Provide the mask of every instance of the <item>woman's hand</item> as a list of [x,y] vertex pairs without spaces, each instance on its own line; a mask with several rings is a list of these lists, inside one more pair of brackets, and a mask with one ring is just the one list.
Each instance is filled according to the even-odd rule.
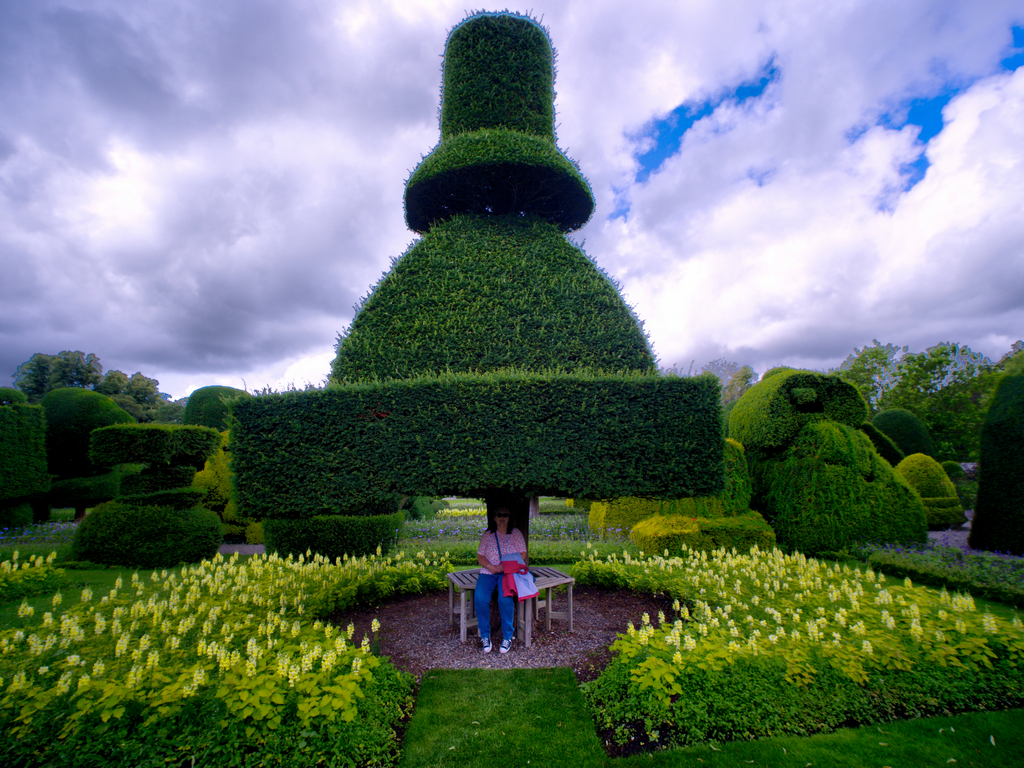
[[489,563],[486,568],[493,574],[504,574],[504,567],[500,563],[498,564]]

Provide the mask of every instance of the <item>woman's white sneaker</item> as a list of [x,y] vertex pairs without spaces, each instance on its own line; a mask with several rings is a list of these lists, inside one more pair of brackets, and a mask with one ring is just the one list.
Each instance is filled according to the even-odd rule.
[[488,637],[482,640],[483,653],[490,653],[492,649],[492,644]]
[[501,654],[505,654],[510,650],[512,643],[512,639],[503,639],[499,649]]

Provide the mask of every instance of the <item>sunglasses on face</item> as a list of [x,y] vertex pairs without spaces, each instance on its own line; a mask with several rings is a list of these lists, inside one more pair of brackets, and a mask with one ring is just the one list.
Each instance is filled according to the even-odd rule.
[[510,517],[509,513],[497,513],[496,515],[495,513],[495,518],[506,518]]

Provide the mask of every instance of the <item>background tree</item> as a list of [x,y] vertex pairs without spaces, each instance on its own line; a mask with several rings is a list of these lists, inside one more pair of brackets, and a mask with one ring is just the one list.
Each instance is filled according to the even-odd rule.
[[140,423],[156,422],[157,411],[167,402],[167,397],[158,391],[159,382],[138,372],[129,377],[121,371],[113,370],[107,373],[99,384],[95,387],[96,391],[108,396],[123,409],[129,413]]
[[908,351],[908,346],[901,347],[891,344],[883,345],[875,338],[872,345],[857,349],[836,369],[830,371],[857,388],[869,407],[869,418],[877,413],[882,395],[894,385],[897,380],[900,360]]
[[723,405],[727,405],[739,399],[757,380],[757,373],[748,365],[744,365],[733,372],[724,385],[722,395],[722,401]]
[[723,385],[741,368],[738,363],[729,361],[723,357],[711,361],[703,366],[701,370],[702,373],[709,373],[717,377]]

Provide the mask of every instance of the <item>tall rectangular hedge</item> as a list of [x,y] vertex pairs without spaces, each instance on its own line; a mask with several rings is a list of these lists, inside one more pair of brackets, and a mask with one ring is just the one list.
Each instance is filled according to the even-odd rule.
[[722,490],[724,481],[719,385],[709,377],[688,378],[635,374],[540,374],[506,371],[351,384],[319,391],[259,397],[234,404],[231,448],[239,508],[249,517],[297,517],[356,512],[355,502],[392,493],[477,496],[494,487],[581,498],[706,496]]
[[36,494],[48,492],[50,482],[47,466],[45,443],[46,423],[43,407],[31,405],[14,404],[0,407],[0,503],[18,499],[25,499]]

